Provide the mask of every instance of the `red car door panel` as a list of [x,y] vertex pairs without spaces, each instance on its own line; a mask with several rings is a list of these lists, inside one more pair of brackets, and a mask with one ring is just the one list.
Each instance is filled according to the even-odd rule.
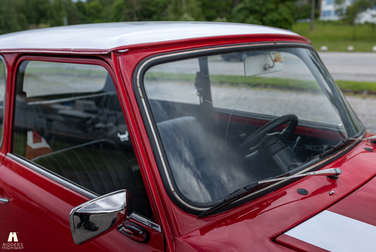
[[[100,237],[82,245],[77,245],[73,242],[69,222],[69,214],[72,208],[88,200],[88,198],[68,188],[16,161],[11,157],[6,157],[3,165],[0,169],[0,187],[4,193],[1,193],[9,199],[9,203],[0,203],[2,215],[0,219],[0,242],[7,244],[10,232],[16,232],[18,240],[22,244],[25,251],[35,251],[35,249],[42,251],[94,251],[100,250],[115,251],[163,251],[163,237],[161,233],[133,220],[132,221],[144,227],[150,234],[150,241],[146,244],[134,241],[117,231],[116,229]],[[8,221],[10,218],[12,222]]]

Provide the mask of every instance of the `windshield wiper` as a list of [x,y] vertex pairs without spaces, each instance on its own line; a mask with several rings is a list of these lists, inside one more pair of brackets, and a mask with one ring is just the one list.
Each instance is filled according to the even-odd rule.
[[376,135],[371,137],[365,138],[355,138],[349,137],[351,138],[346,138],[340,141],[335,145],[333,146],[329,149],[320,154],[320,158],[324,157],[332,153],[346,145],[352,141],[360,140],[361,141],[371,141],[373,144],[376,139]]
[[365,141],[372,140],[376,140],[376,135],[371,137],[365,138],[347,138],[350,140],[358,140]]
[[341,169],[337,168],[328,169],[317,171],[310,172],[299,174],[292,175],[284,177],[274,178],[263,180],[250,184],[235,191],[229,195],[216,205],[204,211],[199,214],[199,219],[233,202],[251,192],[257,187],[263,184],[273,182],[281,181],[290,179],[295,178],[310,176],[327,176],[333,179],[338,179],[338,176],[342,173]]
[[350,143],[351,139],[352,141],[353,139],[346,138],[340,141],[336,144],[327,150],[320,154],[320,158],[324,157],[332,153],[341,148],[349,143]]

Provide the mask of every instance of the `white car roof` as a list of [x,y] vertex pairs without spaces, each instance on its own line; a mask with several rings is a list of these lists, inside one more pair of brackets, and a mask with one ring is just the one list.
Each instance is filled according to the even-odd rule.
[[79,25],[65,26],[31,30],[7,34],[0,36],[0,50],[7,49],[68,49],[73,50],[77,49],[98,50],[109,50],[115,48],[131,45],[188,39],[232,35],[247,35],[264,34],[287,35],[298,35],[294,33],[286,30],[275,28],[256,25],[215,22],[129,22],[127,23],[110,23]]

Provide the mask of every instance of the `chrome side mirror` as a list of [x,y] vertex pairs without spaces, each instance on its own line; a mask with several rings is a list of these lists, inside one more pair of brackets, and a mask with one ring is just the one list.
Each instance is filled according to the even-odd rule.
[[128,219],[131,213],[131,204],[129,191],[125,190],[119,190],[96,198],[84,203],[72,209],[69,216],[71,230],[74,242],[79,245],[103,234],[107,231]]

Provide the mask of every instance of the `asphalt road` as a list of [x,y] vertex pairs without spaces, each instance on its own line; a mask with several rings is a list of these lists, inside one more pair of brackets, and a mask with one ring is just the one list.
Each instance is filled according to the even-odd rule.
[[362,122],[363,124],[367,129],[369,131],[376,134],[376,97],[374,96],[359,96],[347,95],[346,97],[351,106]]
[[[319,52],[320,57],[335,80],[342,80],[365,81],[376,82],[376,53],[363,53],[347,52],[339,53],[325,52],[323,53]],[[376,107],[376,96],[364,95],[346,95],[347,99],[358,116],[368,130],[376,134]],[[197,64],[189,62],[193,60],[186,60],[185,64],[183,68],[173,63],[160,66],[156,71],[179,73],[184,69],[190,73],[199,71]],[[212,69],[214,74],[221,74],[221,71],[228,71],[229,64],[221,61],[214,61],[213,63],[216,67]],[[234,61],[230,63],[233,68],[231,70],[234,75],[244,75],[243,63]],[[299,72],[296,72],[294,77],[299,78]],[[289,72],[294,71],[294,67],[290,67]]]
[[368,53],[342,52],[338,53],[328,52],[320,52],[319,55],[322,60],[334,79],[337,80],[342,80],[365,81],[376,82],[376,53]]
[[[344,52],[340,53],[324,52],[323,53],[319,53],[320,57],[335,80],[341,80],[364,81],[376,82],[376,53],[360,53],[350,52],[352,53]],[[347,99],[354,110],[367,129],[371,132],[376,134],[376,96],[364,95],[346,95]]]

